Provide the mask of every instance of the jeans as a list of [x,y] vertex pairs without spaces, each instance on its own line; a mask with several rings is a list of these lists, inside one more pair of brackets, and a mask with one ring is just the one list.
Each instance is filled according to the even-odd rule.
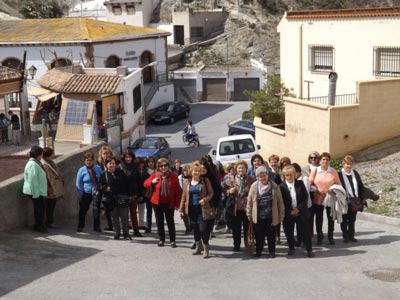
[[167,224],[169,235],[170,243],[175,242],[176,236],[174,218],[174,208],[170,208],[168,204],[161,204],[157,205],[153,204],[153,208],[154,210],[159,238],[160,241],[165,241],[165,237],[164,218],[165,218]]
[[93,199],[92,195],[90,194],[84,193],[81,198],[79,202],[78,224],[78,228],[81,229],[85,227],[85,218],[88,210]]
[[112,211],[113,225],[114,223],[114,230],[117,235],[119,235],[121,230],[120,222],[121,220],[123,235],[128,237],[129,233],[129,208],[127,207],[114,207]]
[[152,205],[149,198],[145,198],[146,210],[146,225],[147,229],[151,230],[152,224]]

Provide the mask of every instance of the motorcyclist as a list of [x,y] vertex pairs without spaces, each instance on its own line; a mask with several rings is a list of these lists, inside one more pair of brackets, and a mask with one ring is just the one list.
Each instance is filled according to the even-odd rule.
[[188,120],[186,125],[184,129],[182,130],[184,131],[186,135],[186,139],[190,142],[191,142],[196,134],[196,131],[194,125],[193,125],[191,120]]

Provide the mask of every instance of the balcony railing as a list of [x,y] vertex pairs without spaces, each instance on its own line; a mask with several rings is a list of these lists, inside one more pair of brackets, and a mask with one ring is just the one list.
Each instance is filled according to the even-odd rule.
[[[336,95],[335,100],[335,106],[348,105],[357,104],[358,102],[356,95],[357,94],[343,94],[341,95]],[[328,105],[328,96],[324,96],[320,97],[316,97],[302,98],[302,100],[309,101],[314,103]]]

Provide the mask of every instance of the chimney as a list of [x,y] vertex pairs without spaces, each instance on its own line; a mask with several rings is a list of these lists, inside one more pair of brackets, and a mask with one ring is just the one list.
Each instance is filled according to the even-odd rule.
[[121,75],[125,77],[128,73],[128,67],[124,66],[118,66],[116,69],[116,71],[117,75]]
[[328,105],[335,105],[336,91],[336,82],[338,78],[338,76],[336,72],[331,72],[329,75],[329,84],[328,101]]

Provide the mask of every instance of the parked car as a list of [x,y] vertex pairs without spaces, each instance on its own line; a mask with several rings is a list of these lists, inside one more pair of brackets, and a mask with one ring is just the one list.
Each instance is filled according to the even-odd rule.
[[166,158],[170,160],[171,154],[171,149],[167,141],[164,137],[158,137],[148,136],[146,137],[142,137],[136,140],[131,147],[131,148],[135,154],[135,156],[145,158],[149,156],[153,156],[157,159],[162,158]]
[[251,134],[254,138],[255,136],[255,130],[254,123],[253,119],[242,119],[244,120],[240,120],[228,125],[228,135],[243,134]]
[[156,123],[165,123],[167,122],[172,124],[173,123],[177,120],[181,118],[185,118],[189,117],[190,111],[190,106],[187,104],[183,102],[179,101],[180,102],[169,102],[164,104],[157,108],[155,112],[151,115],[151,120]]
[[216,161],[220,162],[224,165],[229,162],[233,162],[239,159],[246,161],[249,166],[251,165],[251,158],[254,154],[258,154],[258,150],[260,149],[260,146],[256,144],[254,139],[252,135],[248,134],[242,134],[240,135],[227,136],[219,138],[217,145],[217,149],[212,151],[212,155],[216,155]]

